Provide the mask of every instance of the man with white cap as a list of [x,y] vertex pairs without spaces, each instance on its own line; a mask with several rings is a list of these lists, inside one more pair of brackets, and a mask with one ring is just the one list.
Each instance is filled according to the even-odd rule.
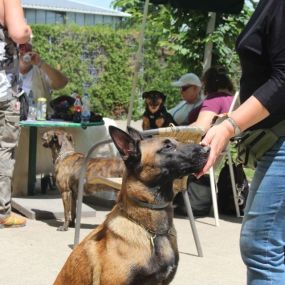
[[184,99],[173,108],[168,111],[173,117],[176,122],[180,125],[188,125],[188,116],[189,112],[198,106],[202,103],[202,99],[200,95],[200,92],[202,84],[198,76],[193,73],[187,73],[182,76],[179,80],[171,83],[172,86],[181,88],[181,96]]

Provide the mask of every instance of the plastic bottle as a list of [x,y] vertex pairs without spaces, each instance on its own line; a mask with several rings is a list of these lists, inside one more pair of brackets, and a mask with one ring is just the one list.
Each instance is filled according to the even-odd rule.
[[90,97],[88,93],[84,93],[82,100],[82,108],[81,121],[86,123],[90,121],[90,114],[91,116],[90,108]]
[[35,120],[36,118],[36,109],[35,98],[34,98],[32,90],[30,90],[28,97],[29,106],[28,119],[29,120]]
[[81,122],[82,106],[80,96],[76,96],[74,104],[74,112],[73,121],[77,123],[80,123]]
[[46,120],[47,108],[47,99],[43,97],[37,99],[37,115],[36,119],[39,120]]

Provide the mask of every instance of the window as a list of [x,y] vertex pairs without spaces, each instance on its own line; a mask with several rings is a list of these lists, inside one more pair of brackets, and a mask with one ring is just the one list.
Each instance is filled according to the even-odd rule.
[[93,26],[94,24],[94,16],[91,14],[85,14],[85,25]]
[[25,17],[27,21],[28,24],[35,24],[36,22],[36,11],[31,9],[27,10],[25,12]]

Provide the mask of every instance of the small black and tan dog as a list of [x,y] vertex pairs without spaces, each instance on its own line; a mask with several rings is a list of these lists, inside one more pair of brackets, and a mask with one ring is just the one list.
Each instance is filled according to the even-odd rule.
[[72,252],[59,274],[54,285],[90,285],[94,284],[107,285],[167,285],[172,281],[177,269],[179,257],[177,246],[176,231],[173,224],[173,183],[174,179],[193,173],[199,172],[206,162],[210,149],[196,144],[186,144],[180,143],[173,139],[160,137],[143,139],[137,130],[129,128],[129,134],[115,127],[109,126],[109,132],[124,161],[126,169],[121,190],[116,204],[103,223],[90,233]]
[[165,107],[164,103],[166,99],[166,95],[165,95],[161,92],[154,90],[150,90],[152,91],[145,92],[141,95],[145,101],[145,111],[143,115],[143,121],[142,126],[143,130],[154,129],[164,127],[168,127],[171,123],[175,125],[177,125],[177,124],[170,113],[168,113]]
[[[60,231],[67,231],[69,226],[74,226],[76,214],[76,204],[80,171],[84,160],[84,153],[75,152],[72,135],[62,130],[49,130],[43,134],[42,138],[43,146],[51,149],[54,165],[56,185],[61,195],[64,208],[64,224],[57,229]],[[91,194],[97,191],[108,190],[116,190],[114,189],[106,188],[106,186],[99,186],[88,183],[88,181],[97,176],[108,177],[122,177],[125,169],[122,159],[118,157],[99,157],[97,158],[93,158],[89,160],[87,168],[87,181],[84,190],[87,193]]]

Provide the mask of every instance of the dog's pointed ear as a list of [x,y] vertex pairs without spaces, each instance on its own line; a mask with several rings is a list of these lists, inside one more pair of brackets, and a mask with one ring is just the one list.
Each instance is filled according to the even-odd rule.
[[69,140],[71,144],[74,144],[73,137],[71,134],[67,133],[67,135],[66,135],[68,140]]
[[149,92],[143,92],[142,97],[143,99],[147,99],[146,98],[149,94]]
[[141,133],[137,130],[129,126],[127,126],[127,130],[129,134],[133,139],[138,140],[143,140],[143,137]]
[[113,126],[109,126],[109,133],[112,139],[122,158],[125,162],[127,164],[131,163],[136,162],[140,159],[141,155],[140,150],[138,144],[140,140],[135,139],[125,132],[118,128]]
[[64,134],[60,133],[55,132],[54,135],[54,140],[53,138],[54,142],[57,142],[59,146],[62,146],[63,142],[63,135]]

